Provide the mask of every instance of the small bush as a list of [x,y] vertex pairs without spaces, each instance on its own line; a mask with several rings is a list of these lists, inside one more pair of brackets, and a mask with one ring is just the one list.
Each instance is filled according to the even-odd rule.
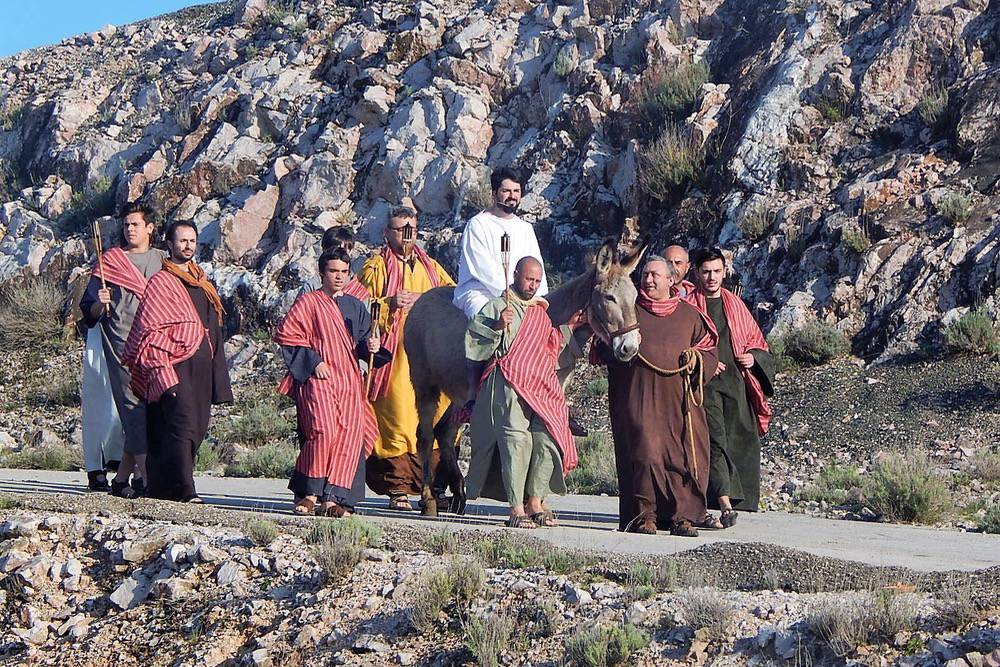
[[1000,482],[1000,449],[984,449],[977,450],[969,462],[969,469],[971,474],[977,479],[983,482]]
[[934,606],[937,612],[937,616],[948,629],[958,629],[980,620],[981,614],[970,585],[968,583],[948,582],[935,597]]
[[637,564],[631,567],[626,575],[625,586],[632,592],[634,597],[645,598],[652,596],[656,591],[672,591],[678,588],[685,577],[681,571],[676,561],[670,560],[665,560],[654,566],[643,564]]
[[604,377],[599,377],[587,383],[584,392],[587,396],[594,397],[606,396],[609,388],[608,378]]
[[456,534],[448,529],[442,530],[427,534],[423,539],[423,546],[430,552],[436,555],[452,554],[457,553],[459,546],[459,542]]
[[775,220],[775,215],[773,211],[765,205],[759,205],[746,208],[740,218],[739,225],[740,232],[746,240],[752,243],[756,242],[763,238],[768,229],[772,226]]
[[237,407],[239,414],[232,418],[224,432],[224,439],[228,442],[237,443],[251,447],[256,447],[287,439],[295,433],[295,425],[283,415],[279,404],[275,399],[266,398],[252,401],[242,401]]
[[993,504],[987,511],[979,523],[979,528],[983,533],[1000,534],[1000,504]]
[[797,362],[788,355],[786,346],[783,338],[774,336],[767,339],[768,346],[774,359],[777,372],[787,372],[796,369],[798,365]]
[[707,641],[716,642],[724,640],[728,635],[731,625],[731,620],[733,612],[733,605],[723,597],[719,590],[708,588],[684,590],[677,595],[677,601],[683,620],[691,627],[696,630],[705,630]]
[[605,494],[613,496],[618,494],[619,489],[613,444],[605,434],[596,433],[578,441],[579,462],[577,467],[568,476],[566,481],[570,493],[596,495]]
[[455,600],[464,605],[470,604],[480,592],[485,582],[485,573],[482,566],[478,561],[468,558],[454,558],[447,566],[446,571],[451,581],[452,594]]
[[194,466],[195,472],[208,472],[216,470],[220,464],[220,458],[218,450],[214,447],[210,441],[204,440],[197,451]]
[[560,78],[566,78],[574,69],[573,59],[564,52],[560,52],[553,62],[552,71]]
[[838,357],[846,355],[850,351],[850,346],[843,333],[831,325],[818,321],[814,321],[801,328],[789,331],[783,338],[785,353],[799,363],[814,365],[822,364]]
[[973,310],[964,314],[959,318],[946,326],[943,331],[945,346],[949,352],[979,355],[990,355],[1000,353],[1000,332],[998,332],[995,320],[985,312],[977,310]]
[[929,89],[919,100],[917,106],[918,113],[925,124],[929,127],[935,127],[943,117],[944,112],[947,108],[949,101],[949,92],[944,86],[937,84]]
[[49,375],[44,380],[44,384],[35,391],[34,401],[42,406],[63,407],[72,407],[80,405],[80,393],[81,385],[79,373],[64,373],[55,376]]
[[243,530],[247,537],[251,542],[257,546],[268,546],[277,538],[278,534],[277,525],[272,521],[258,517],[252,517],[243,522]]
[[567,641],[565,647],[566,659],[579,667],[614,667],[618,665],[631,664],[630,659],[633,654],[648,647],[650,641],[648,635],[631,623],[613,626],[599,626],[576,631]]
[[19,503],[12,497],[5,494],[0,494],[0,511],[7,510],[15,509],[19,507]]
[[413,593],[413,604],[409,611],[409,618],[414,627],[422,632],[433,631],[446,609],[455,608],[460,612],[464,611],[481,590],[485,580],[485,574],[480,564],[470,559],[463,558],[453,560],[443,567],[435,568],[424,572]]
[[0,111],[0,131],[6,132],[14,129],[20,120],[23,114],[23,106],[18,105],[16,106],[6,107]]
[[572,551],[556,548],[543,543],[526,541],[505,534],[483,538],[474,547],[474,553],[486,567],[501,567],[513,569],[521,569],[533,567],[542,567],[553,573],[566,574],[585,567],[589,562],[587,557]]
[[850,251],[860,255],[871,247],[871,240],[865,230],[855,223],[851,223],[844,225],[841,231],[841,240],[844,247]]
[[816,107],[819,111],[823,119],[829,123],[834,124],[843,120],[846,114],[843,103],[833,100],[823,99],[817,102]]
[[321,520],[311,524],[304,535],[305,541],[310,544],[318,544],[342,539],[357,544],[362,548],[377,547],[382,543],[383,531],[378,525],[355,516],[338,519]]
[[640,185],[647,194],[660,201],[667,200],[675,188],[696,179],[701,172],[705,157],[704,148],[686,131],[675,125],[668,125],[662,132],[659,137],[644,150],[640,158],[638,178]]
[[897,522],[933,523],[940,519],[951,506],[951,497],[947,486],[941,478],[933,473],[931,463],[925,454],[910,451],[905,453],[878,454],[864,482],[863,491],[866,504],[883,520]]
[[528,628],[528,633],[531,638],[545,638],[553,636],[557,630],[561,615],[555,605],[550,600],[543,600],[537,603],[533,601],[519,609],[517,619],[518,627]]
[[871,621],[871,630],[868,641],[892,642],[897,634],[915,629],[919,603],[918,597],[911,594],[901,593],[888,589],[873,591],[869,598]]
[[294,469],[298,452],[292,445],[285,443],[271,443],[255,449],[246,450],[239,453],[235,462],[226,466],[225,471],[226,476],[242,477],[280,478],[289,477]]
[[969,197],[960,193],[949,193],[942,198],[937,205],[937,209],[940,215],[950,224],[955,225],[965,221],[969,216],[971,209],[971,201]]
[[516,628],[515,620],[506,614],[491,614],[489,615],[473,617],[463,624],[465,646],[475,657],[478,664],[484,667],[498,667],[502,664],[500,656],[509,650]]
[[56,280],[47,276],[41,276],[11,281],[0,287],[0,350],[10,352],[26,349],[31,349],[40,353],[49,352],[65,346],[66,340],[62,323],[62,312],[65,299],[65,292]]
[[84,189],[73,193],[65,219],[73,229],[85,229],[94,220],[114,213],[114,192],[112,188],[113,180],[107,176],[103,176],[92,185]]
[[847,499],[849,491],[862,488],[863,483],[860,473],[853,467],[842,466],[832,463],[819,473],[814,484],[805,487],[798,493],[798,499],[806,501],[825,501],[832,504],[842,504]]
[[61,446],[24,449],[17,452],[0,452],[0,468],[39,470],[72,471],[79,470],[82,466],[82,460],[79,451]]
[[327,583],[336,583],[347,577],[361,560],[362,548],[359,544],[350,541],[343,537],[335,537],[328,541],[323,541],[312,545],[311,550],[314,558],[326,577]]
[[649,86],[641,98],[639,105],[639,113],[645,123],[654,133],[687,113],[696,100],[701,88],[710,79],[710,71],[705,63],[695,63],[683,64],[673,70],[657,72],[649,81]]
[[835,655],[843,657],[848,655],[863,643],[891,642],[898,633],[915,629],[918,609],[918,600],[916,596],[884,589],[855,596],[828,596],[814,603],[806,619],[807,625],[818,638],[822,640]]

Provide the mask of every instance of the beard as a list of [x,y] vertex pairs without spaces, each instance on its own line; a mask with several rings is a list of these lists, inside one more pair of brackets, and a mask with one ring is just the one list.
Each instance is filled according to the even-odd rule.
[[496,206],[505,213],[509,215],[516,213],[519,207],[519,202],[515,204],[509,204],[499,201],[496,201]]

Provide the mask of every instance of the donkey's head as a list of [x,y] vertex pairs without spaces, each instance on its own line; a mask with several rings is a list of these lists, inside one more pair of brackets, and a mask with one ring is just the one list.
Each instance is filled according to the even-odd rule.
[[639,341],[636,305],[637,291],[630,277],[649,244],[647,239],[625,256],[620,256],[615,242],[610,240],[605,242],[597,254],[595,261],[593,286],[590,296],[588,312],[591,328],[612,350],[616,358],[621,361],[629,361],[639,352]]

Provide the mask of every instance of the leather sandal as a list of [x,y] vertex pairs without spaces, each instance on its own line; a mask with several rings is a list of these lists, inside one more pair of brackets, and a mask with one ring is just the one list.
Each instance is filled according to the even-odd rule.
[[685,537],[698,537],[698,531],[693,526],[691,522],[686,520],[680,521],[676,522],[670,530],[671,535]]
[[510,515],[505,523],[505,527],[525,529],[534,529],[538,527],[531,517],[524,514],[516,514],[514,515]]
[[129,499],[133,499],[137,497],[137,494],[128,481],[123,482],[119,482],[112,480],[110,484],[110,494],[114,496]]
[[308,497],[304,497],[297,500],[292,511],[298,515],[312,515],[316,509],[317,503],[316,501]]
[[718,517],[710,513],[706,513],[706,514],[702,521],[697,524],[697,527],[706,529],[717,530],[722,529],[726,527]]
[[389,498],[388,508],[393,510],[406,511],[412,511],[413,507],[407,495],[408,494],[391,494]]
[[738,514],[736,510],[732,509],[728,509],[723,511],[720,517],[720,521],[723,528],[730,528],[737,522]]
[[554,513],[550,510],[544,510],[530,515],[531,520],[539,527],[554,527],[558,526]]
[[336,518],[340,518],[351,515],[352,513],[350,509],[334,501],[324,501],[316,511],[316,515]]

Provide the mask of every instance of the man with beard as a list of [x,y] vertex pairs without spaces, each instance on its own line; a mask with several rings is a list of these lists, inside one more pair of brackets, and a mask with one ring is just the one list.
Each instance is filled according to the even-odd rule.
[[608,365],[609,407],[619,485],[619,529],[655,535],[657,528],[668,528],[673,535],[693,537],[698,534],[694,526],[703,523],[707,514],[706,499],[709,465],[709,434],[703,407],[702,384],[713,376],[717,363],[716,334],[709,320],[693,306],[671,295],[675,277],[672,267],[661,256],[650,256],[643,268],[637,310],[638,323],[642,334],[638,356],[630,362],[619,362],[602,341],[595,352]]
[[170,258],[163,261],[161,270],[151,278],[141,301],[125,347],[123,360],[131,370],[133,391],[147,402],[148,468],[148,493],[151,497],[175,501],[201,503],[194,486],[193,468],[198,449],[207,434],[211,405],[233,401],[221,330],[224,310],[216,288],[193,259],[197,248],[197,227],[187,220],[171,223],[165,236]]
[[766,397],[772,395],[775,365],[764,336],[749,310],[740,298],[722,286],[726,271],[724,254],[717,248],[708,248],[695,253],[695,269],[699,284],[697,290],[686,299],[711,318],[719,335],[719,364],[714,378],[705,386],[705,408],[711,440],[711,467],[708,490],[708,506],[723,511],[720,517],[707,517],[707,527],[728,528],[736,522],[736,510],[756,512],[759,503],[761,438],[766,432],[773,414]]

